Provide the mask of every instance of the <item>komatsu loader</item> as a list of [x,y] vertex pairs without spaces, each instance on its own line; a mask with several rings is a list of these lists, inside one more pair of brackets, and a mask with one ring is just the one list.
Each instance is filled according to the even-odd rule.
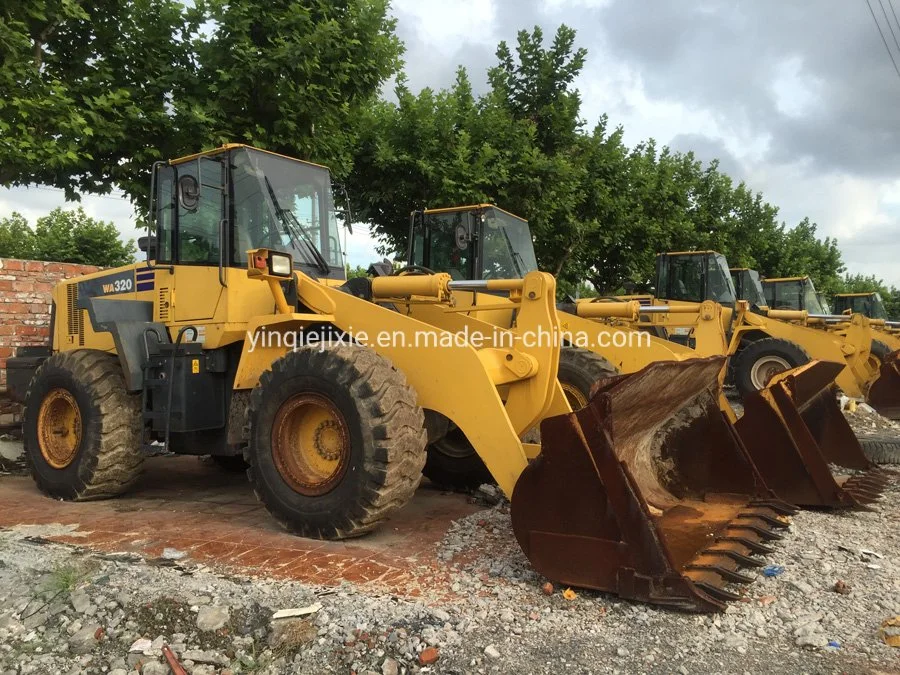
[[[746,397],[744,416],[739,420],[721,391],[725,368],[720,369],[716,382],[707,383],[707,395],[689,424],[682,425],[682,434],[705,453],[715,454],[717,445],[705,431],[706,420],[724,416],[747,448],[762,473],[782,498],[806,506],[861,507],[876,500],[888,477],[866,459],[833,397],[831,384],[842,365],[815,361],[781,375]],[[651,295],[621,303],[604,299],[561,304],[560,325],[567,344],[560,351],[559,380],[573,407],[582,405],[584,385],[616,373],[633,373],[654,363],[731,355],[737,343],[734,334],[726,334],[724,314],[728,310],[720,304],[707,300],[699,304],[653,305]],[[457,316],[504,326],[512,325],[514,310],[496,294],[503,282],[494,282],[495,277],[523,276],[537,267],[528,222],[489,204],[414,211],[411,215],[408,264],[401,274],[431,273],[435,270],[446,271],[456,277],[480,280],[481,288],[455,291]],[[463,435],[456,433],[450,448],[443,442],[429,446],[429,467],[439,459],[443,474],[457,466],[455,477],[463,481],[472,476],[478,479],[476,454]],[[680,326],[685,326],[690,347],[636,331],[641,316],[668,316]],[[867,473],[855,476],[831,476],[828,463]],[[402,305],[402,310],[416,317],[434,310],[415,303]],[[715,484],[716,474],[709,474],[710,486]],[[738,312],[749,309],[744,302]]]
[[[147,452],[243,457],[254,490],[274,518],[291,531],[308,537],[345,538],[370,532],[410,499],[421,478],[427,447],[451,428],[459,429],[510,502],[514,534],[534,567],[552,580],[691,611],[717,611],[737,596],[727,585],[750,579],[738,568],[755,565],[794,508],[776,499],[723,415],[711,417],[705,436],[717,452],[703,452],[685,433],[685,421],[715,386],[724,358],[664,362],[606,381],[585,407],[574,414],[558,381],[560,343],[534,336],[559,334],[554,277],[538,271],[486,283],[515,312],[515,320],[485,345],[457,338],[466,315],[455,303],[454,293],[485,290],[485,282],[438,272],[346,280],[328,169],[243,145],[229,145],[153,166],[151,215],[156,225],[156,238],[147,241],[148,261],[63,281],[54,289],[51,340],[44,351],[10,359],[9,389],[25,400],[24,433],[27,462],[38,487],[53,498],[78,500],[116,496],[135,483]],[[414,305],[432,310],[418,318],[395,308]],[[541,444],[521,440],[540,423]]]

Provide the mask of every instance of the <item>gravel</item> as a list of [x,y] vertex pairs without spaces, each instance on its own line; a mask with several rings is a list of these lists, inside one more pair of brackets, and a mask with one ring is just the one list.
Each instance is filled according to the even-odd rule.
[[[333,588],[222,575],[171,551],[172,565],[158,566],[127,556],[95,554],[72,547],[47,543],[46,537],[72,533],[69,525],[26,526],[0,531],[0,674],[169,675],[161,650],[167,644],[191,675],[285,674],[326,672],[392,675],[411,673],[748,673],[884,673],[900,671],[900,649],[887,646],[879,633],[883,622],[900,614],[900,487],[892,485],[871,512],[802,511],[795,517],[788,533],[765,562],[783,567],[782,573],[767,578],[758,570],[745,570],[756,582],[740,589],[746,597],[717,615],[689,615],[577,589],[572,599],[534,572],[512,535],[508,504],[494,487],[486,486],[477,494],[489,507],[452,523],[435,553],[449,578],[447,587],[415,599],[380,594],[346,583]],[[870,428],[880,435],[899,427],[861,407],[847,417],[858,434]],[[275,611],[318,604],[322,608],[309,615],[273,620]]]
[[[508,505],[504,502],[455,522],[438,547],[451,578],[452,600],[424,597],[414,600],[375,594],[348,584],[333,588],[221,576],[186,560],[173,567],[160,567],[53,544],[37,544],[35,528],[0,533],[0,674],[141,672],[145,675],[168,673],[161,646],[169,645],[190,674],[233,673],[355,672],[388,675],[417,672],[458,673],[575,673],[768,672],[781,673],[897,671],[900,667],[900,649],[889,648],[878,635],[882,621],[900,614],[900,489],[892,488],[872,512],[835,513],[803,511],[794,518],[790,531],[766,562],[784,566],[784,573],[745,586],[746,601],[734,603],[718,615],[690,615],[623,601],[606,594],[581,591],[566,601],[559,586],[547,596],[541,588],[546,581],[534,573],[511,534]],[[312,605],[318,601],[323,608],[309,616],[271,620],[276,610]]]

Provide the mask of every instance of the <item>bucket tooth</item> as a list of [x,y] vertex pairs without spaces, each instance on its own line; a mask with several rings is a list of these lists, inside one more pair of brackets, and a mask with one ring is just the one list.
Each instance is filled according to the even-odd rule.
[[718,565],[691,564],[687,566],[687,570],[701,570],[714,572],[729,582],[748,584],[754,581],[753,577],[747,576],[729,568]]
[[732,524],[729,529],[732,530],[746,530],[755,534],[767,541],[777,541],[783,539],[783,536],[769,529],[750,524]]
[[791,504],[777,500],[756,501],[753,506],[769,508],[781,516],[791,516],[796,515],[799,511],[799,509]]
[[886,356],[881,366],[877,379],[870,385],[866,398],[868,404],[872,406],[878,413],[892,420],[900,420],[900,351],[896,351]]
[[[879,492],[890,482],[864,454],[857,439],[837,403],[833,383],[835,378],[844,366],[837,363],[814,361],[779,376],[766,389],[749,394],[744,400],[744,414],[735,425],[755,465],[769,486],[782,500],[807,507],[860,508],[872,498],[869,492]],[[854,483],[842,485],[840,478],[832,473],[832,468],[863,472]]]
[[723,602],[736,601],[741,600],[742,596],[732,592],[728,591],[723,588],[716,586],[705,581],[698,581],[694,583],[701,589],[710,595]]
[[736,519],[743,520],[759,520],[774,529],[786,529],[789,527],[789,523],[764,513],[754,512],[746,512],[738,515]]
[[574,413],[547,418],[541,423],[542,451],[523,471],[512,493],[512,523],[517,540],[536,571],[554,582],[615,593],[622,597],[695,612],[723,611],[726,602],[739,597],[723,588],[730,578],[737,579],[739,566],[756,567],[762,564],[752,555],[773,550],[759,542],[772,538],[753,529],[771,530],[785,525],[781,520],[795,509],[775,498],[756,469],[733,426],[718,407],[718,376],[725,362],[721,357],[654,363],[637,373],[604,380],[587,406]]
[[721,538],[724,540],[741,543],[748,548],[751,552],[761,554],[770,554],[774,552],[774,549],[755,540],[747,537],[736,535],[729,535]]

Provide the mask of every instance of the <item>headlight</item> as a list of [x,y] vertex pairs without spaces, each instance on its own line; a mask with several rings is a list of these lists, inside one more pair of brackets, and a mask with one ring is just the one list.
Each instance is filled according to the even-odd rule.
[[293,276],[293,270],[292,257],[288,254],[273,252],[269,252],[269,271],[273,276],[288,277]]

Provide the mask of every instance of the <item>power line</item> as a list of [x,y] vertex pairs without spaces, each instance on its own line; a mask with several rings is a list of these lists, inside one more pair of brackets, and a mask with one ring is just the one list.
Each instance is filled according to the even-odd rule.
[[885,36],[874,12],[871,5],[870,0],[866,0],[866,2],[879,33],[890,58],[899,79],[900,77],[900,69],[889,46]]
[[882,0],[878,0],[882,10],[884,16],[896,46],[900,51],[900,43],[894,30],[893,25],[890,21]]
[[893,1],[892,0],[888,0],[891,11],[893,15],[898,28],[900,28],[900,19],[898,19],[898,16],[893,5]]

